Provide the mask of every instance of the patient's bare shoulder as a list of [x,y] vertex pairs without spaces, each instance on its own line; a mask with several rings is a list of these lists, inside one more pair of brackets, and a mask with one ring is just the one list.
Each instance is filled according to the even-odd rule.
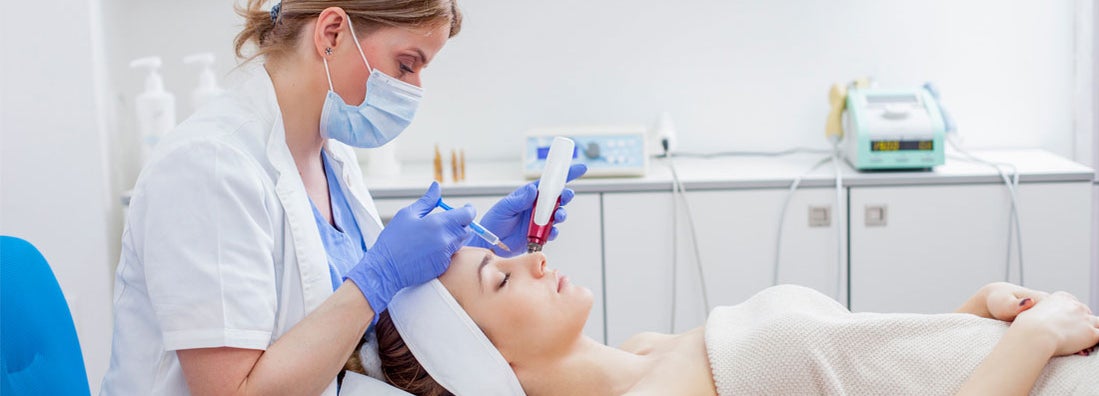
[[[716,396],[716,391],[704,341],[704,329],[700,327],[691,331],[675,335],[650,334],[648,338],[650,345],[649,354],[657,360],[650,370],[627,394],[632,395],[687,395]],[[640,339],[645,342],[646,336]]]
[[636,354],[643,355],[650,353],[656,347],[676,337],[675,335],[653,332],[642,332],[631,337],[620,345],[619,349]]

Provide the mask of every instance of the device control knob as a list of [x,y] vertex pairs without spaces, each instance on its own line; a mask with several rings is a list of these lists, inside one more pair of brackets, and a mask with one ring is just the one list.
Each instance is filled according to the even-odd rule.
[[589,142],[586,147],[584,151],[584,155],[589,159],[595,159],[599,158],[601,154],[601,150],[599,145],[595,142]]

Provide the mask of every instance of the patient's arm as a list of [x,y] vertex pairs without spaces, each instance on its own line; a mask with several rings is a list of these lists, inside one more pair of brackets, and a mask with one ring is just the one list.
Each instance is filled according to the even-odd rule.
[[1031,309],[1019,314],[1007,332],[959,391],[957,395],[1027,395],[1050,358],[1070,354],[1092,346],[1099,342],[1099,318],[1092,316],[1089,309],[1067,293],[1059,292],[1049,296]]
[[986,318],[1011,321],[1020,313],[1032,307],[1050,294],[1026,288],[1006,282],[996,282],[987,284],[981,288],[960,307],[954,312],[963,313],[968,313]]

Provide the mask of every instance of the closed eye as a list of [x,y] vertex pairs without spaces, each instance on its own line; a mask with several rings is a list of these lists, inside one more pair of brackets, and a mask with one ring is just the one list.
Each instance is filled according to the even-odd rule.
[[503,279],[499,285],[497,289],[499,290],[505,286],[510,278],[511,274],[509,273],[505,273],[505,275]]

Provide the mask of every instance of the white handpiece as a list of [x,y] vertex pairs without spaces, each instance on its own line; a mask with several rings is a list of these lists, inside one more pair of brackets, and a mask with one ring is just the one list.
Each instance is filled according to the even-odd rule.
[[566,184],[568,172],[573,156],[575,144],[571,139],[560,137],[555,137],[547,156],[545,166],[539,183],[537,199],[532,221],[536,224],[543,226],[549,222],[557,205],[557,201]]

